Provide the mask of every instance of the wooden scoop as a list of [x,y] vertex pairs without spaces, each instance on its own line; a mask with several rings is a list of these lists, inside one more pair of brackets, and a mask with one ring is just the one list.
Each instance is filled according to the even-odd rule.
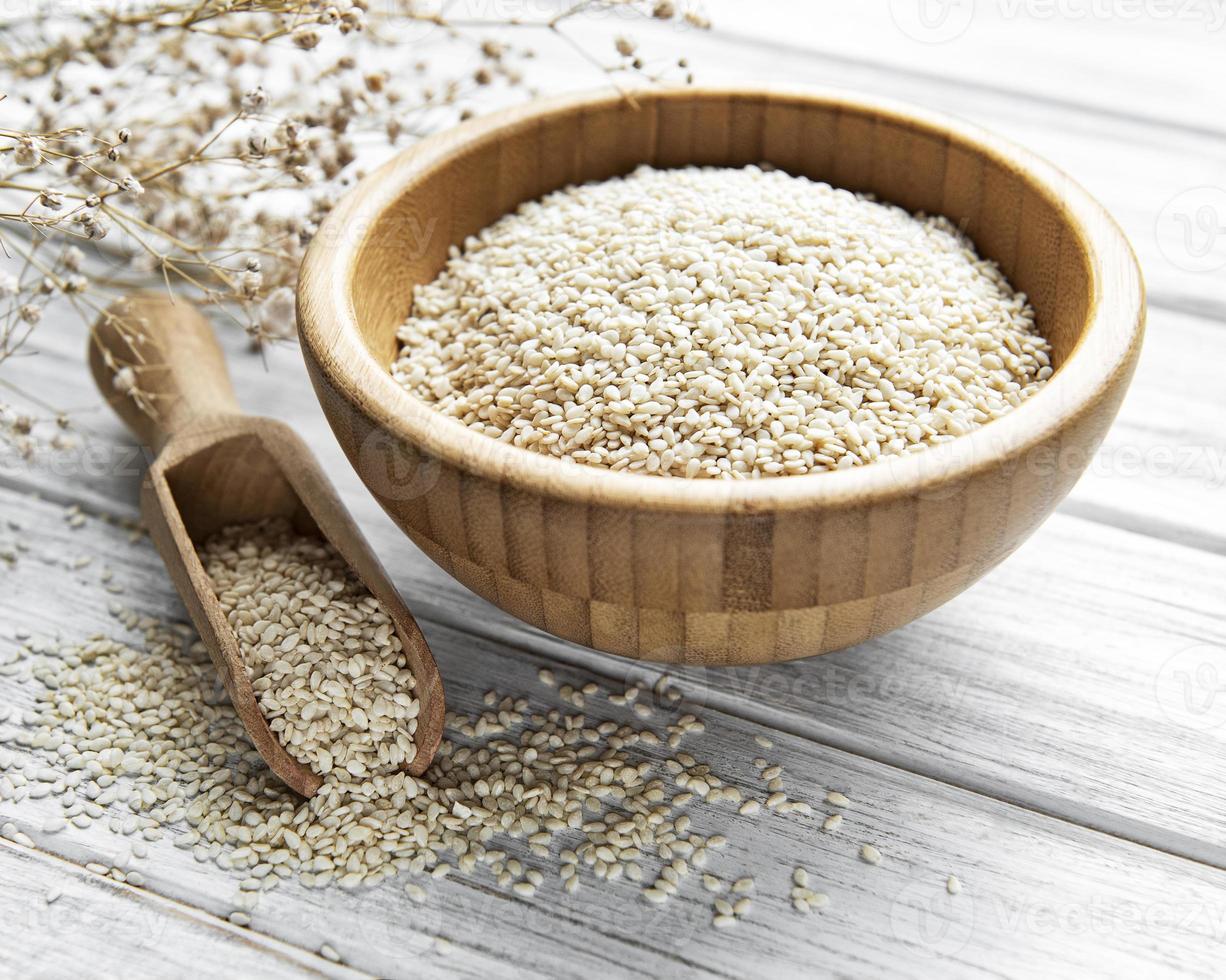
[[287,518],[297,532],[327,539],[393,619],[414,677],[421,706],[415,738],[417,754],[407,771],[419,776],[432,760],[440,742],[444,716],[443,684],[430,651],[415,621],[306,445],[286,424],[270,419],[243,415],[238,406],[220,348],[206,319],[188,302],[149,292],[121,299],[104,312],[90,333],[89,364],[100,391],[138,437],[158,454],[142,485],[141,510],[151,535],[253,743],[272,771],[295,791],[308,798],[319,789],[323,778],[289,755],[270,730],[260,710],[234,634],[226,620],[195,548],[221,527],[276,517]]

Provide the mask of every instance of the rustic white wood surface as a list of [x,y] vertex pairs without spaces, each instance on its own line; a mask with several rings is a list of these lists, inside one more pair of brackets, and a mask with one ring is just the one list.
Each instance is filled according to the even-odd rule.
[[[1219,106],[1224,28],[1160,15],[1166,5],[1091,4],[979,3],[959,35],[923,44],[905,31],[916,3],[719,3],[714,36],[637,31],[649,55],[688,54],[701,78],[836,84],[908,98],[972,118],[1045,153],[1103,199],[1133,240],[1151,288],[1150,335],[1133,390],[1109,439],[1061,511],[1009,561],[954,602],[894,635],[823,659],[765,669],[673,673],[709,729],[685,747],[743,786],[755,787],[754,755],[783,763],[789,791],[815,805],[815,815],[740,817],[724,806],[693,805],[694,823],[731,839],[708,869],[722,878],[757,877],[755,910],[735,931],[709,929],[710,898],[691,877],[678,901],[656,912],[624,881],[567,895],[552,880],[530,901],[500,892],[488,876],[432,882],[426,905],[409,903],[398,880],[359,894],[284,886],[264,898],[247,929],[228,924],[236,881],[163,840],[138,860],[103,825],[43,835],[50,799],[3,802],[0,817],[34,837],[35,850],[0,840],[0,912],[14,937],[0,949],[0,975],[60,975],[83,963],[101,977],[217,975],[763,975],[1216,975],[1226,948],[1226,695],[1213,688],[1226,682],[1226,385],[1226,272],[1202,271],[1162,220],[1180,193],[1225,182],[1226,132]],[[84,331],[62,309],[40,329],[41,355],[21,361],[15,381],[79,419],[84,445],[76,454],[0,465],[0,514],[22,528],[0,527],[0,549],[25,541],[15,565],[0,564],[0,664],[10,659],[19,632],[68,640],[123,632],[106,609],[112,600],[161,616],[183,616],[152,548],[102,518],[133,516],[142,455],[94,395],[82,362]],[[267,369],[230,335],[231,366],[244,408],[288,419],[317,449],[422,624],[446,678],[450,706],[473,710],[490,687],[553,704],[535,671],[549,663],[562,678],[593,678],[606,689],[654,671],[558,641],[519,624],[450,581],[393,528],[344,463],[308,387],[296,350],[274,351]],[[802,863],[832,898],[826,912],[802,918],[786,902],[789,874]],[[844,790],[854,801],[838,833],[820,832],[825,788]],[[0,706],[21,711],[34,687],[19,671],[0,677]],[[106,881],[83,867],[97,860],[141,869],[143,888]],[[872,869],[854,855],[863,840],[880,846],[886,861]],[[73,530],[61,510],[75,502],[95,516]],[[599,696],[588,715],[629,719]],[[112,567],[120,596],[101,588],[101,567]],[[345,966],[318,957],[320,943],[331,942]],[[954,899],[943,891],[949,873],[966,886]]]

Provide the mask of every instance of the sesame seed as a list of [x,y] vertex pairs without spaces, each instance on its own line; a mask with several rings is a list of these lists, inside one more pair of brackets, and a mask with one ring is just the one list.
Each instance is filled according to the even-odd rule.
[[876,847],[870,844],[863,844],[860,850],[860,856],[863,861],[871,865],[879,865],[882,860],[882,855]]
[[1050,346],[1035,330],[1033,310],[993,263],[978,257],[969,239],[946,218],[920,215],[779,170],[642,166],[627,176],[565,188],[523,205],[458,246],[434,281],[413,288],[412,314],[397,333],[401,348],[390,370],[394,379],[420,400],[476,432],[531,451],[617,471],[684,478],[729,479],[781,476],[860,465],[948,441],[1011,411],[1039,388],[1050,373]]

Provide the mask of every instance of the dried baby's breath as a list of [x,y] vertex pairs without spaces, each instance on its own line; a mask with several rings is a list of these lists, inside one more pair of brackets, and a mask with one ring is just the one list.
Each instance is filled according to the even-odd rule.
[[[256,348],[294,334],[290,292],[304,250],[329,207],[366,169],[421,137],[532,91],[531,74],[540,40],[550,61],[579,54],[598,78],[649,80],[685,77],[684,68],[645,64],[636,57],[602,58],[587,46],[605,43],[571,35],[570,26],[604,6],[576,0],[536,19],[489,10],[477,21],[412,0],[242,0],[151,0],[139,4],[102,0],[56,10],[56,5],[34,4],[0,22],[0,66],[15,80],[5,91],[5,124],[0,127],[0,366],[26,347],[50,303],[64,303],[91,322],[122,292],[155,286],[218,306],[219,316],[246,330]],[[24,457],[53,446],[49,429],[61,411],[20,388],[21,410],[0,403],[0,438]],[[645,0],[619,2],[619,18],[591,17],[612,38],[637,20],[645,29],[658,18],[704,27],[693,18]]]

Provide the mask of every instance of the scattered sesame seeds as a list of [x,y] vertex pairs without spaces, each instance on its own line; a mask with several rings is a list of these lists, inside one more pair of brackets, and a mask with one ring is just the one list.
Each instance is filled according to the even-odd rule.
[[860,849],[859,856],[864,862],[875,866],[880,864],[882,860],[882,856],[879,850],[874,846],[870,844],[863,844]]
[[323,943],[319,949],[319,954],[326,959],[332,962],[340,962],[341,958],[338,952],[328,943]]
[[[483,711],[447,716],[449,736],[436,766],[420,781],[395,772],[359,780],[336,772],[316,801],[303,802],[284,792],[251,750],[199,644],[184,648],[191,632],[112,607],[111,612],[128,626],[145,631],[148,650],[138,651],[99,636],[77,646],[42,638],[30,645],[48,657],[33,674],[45,686],[31,711],[12,709],[21,728],[13,741],[36,750],[37,766],[20,761],[23,788],[64,796],[64,769],[85,775],[72,785],[82,798],[41,825],[49,833],[103,821],[115,832],[137,837],[127,850],[89,866],[91,872],[143,888],[145,875],[126,866],[168,829],[175,844],[242,877],[229,921],[247,927],[262,891],[294,876],[310,887],[371,885],[399,873],[431,878],[491,870],[503,889],[526,898],[538,893],[545,876],[524,862],[550,858],[561,832],[580,835],[558,869],[566,893],[578,890],[581,874],[600,881],[653,879],[651,857],[663,861],[653,890],[662,905],[683,891],[687,875],[711,893],[727,889],[718,877],[697,871],[728,841],[721,833],[706,837],[691,825],[708,816],[678,812],[694,799],[730,802],[742,814],[761,810],[692,753],[676,751],[655,762],[632,757],[633,744],[661,745],[654,732],[559,710],[532,712],[526,699],[486,692]],[[728,888],[730,912],[717,911],[712,924],[723,929],[751,910],[752,878],[741,878]],[[520,862],[494,850],[493,836],[506,833],[530,851]],[[66,714],[65,690],[92,719],[87,733]],[[687,734],[704,730],[696,716],[683,715],[667,728]],[[412,902],[425,902],[427,890],[412,881],[403,887]],[[807,804],[783,800],[776,812],[806,812]],[[15,825],[5,824],[6,837],[34,845]],[[571,693],[591,698],[599,689],[576,681]],[[0,783],[14,760],[0,751]],[[800,895],[807,910],[826,896]],[[369,840],[391,841],[381,856]],[[320,845],[320,830],[339,836]],[[656,712],[676,716],[656,698]],[[664,760],[680,768],[663,775]],[[518,766],[532,779],[512,776]]]
[[955,875],[950,875],[946,882],[946,886],[947,892],[951,895],[955,895],[961,893],[962,887],[960,880]]
[[828,815],[823,822],[822,829],[827,832],[833,832],[838,830],[843,820],[843,816],[839,813]]
[[755,743],[759,746],[766,749],[772,748],[774,744],[772,740],[765,736],[757,733],[754,737]]
[[839,791],[832,791],[826,794],[826,802],[831,805],[836,807],[845,808],[849,806],[850,802],[849,798]]

